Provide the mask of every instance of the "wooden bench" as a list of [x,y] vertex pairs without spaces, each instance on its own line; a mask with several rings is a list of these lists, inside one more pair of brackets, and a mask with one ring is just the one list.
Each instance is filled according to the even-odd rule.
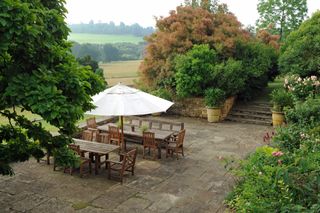
[[184,129],[184,123],[180,122],[173,122],[157,120],[158,119],[143,118],[135,116],[131,116],[129,117],[125,117],[125,123],[128,125],[134,126],[136,128],[140,128],[144,126],[151,130],[153,129],[162,130],[175,131],[179,131]]

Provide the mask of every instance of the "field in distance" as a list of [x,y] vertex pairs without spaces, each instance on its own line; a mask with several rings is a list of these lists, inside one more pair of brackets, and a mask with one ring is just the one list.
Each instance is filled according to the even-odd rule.
[[104,75],[107,81],[109,86],[111,86],[115,85],[120,82],[126,85],[133,85],[135,80],[139,79],[138,78],[139,70],[139,66],[142,60],[132,60],[130,61],[122,61],[99,64],[100,68],[104,69]]
[[77,42],[81,44],[84,43],[102,44],[109,43],[116,43],[125,42],[138,44],[139,42],[143,42],[143,37],[139,37],[131,35],[121,35],[101,34],[97,34],[77,33],[70,33],[68,37],[68,40]]

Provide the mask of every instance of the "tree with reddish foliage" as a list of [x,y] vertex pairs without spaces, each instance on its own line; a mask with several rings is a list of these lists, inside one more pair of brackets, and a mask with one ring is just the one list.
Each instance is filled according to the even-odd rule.
[[220,10],[213,13],[199,7],[183,6],[179,6],[175,11],[171,11],[169,16],[164,18],[160,17],[156,22],[157,31],[150,36],[146,38],[148,44],[146,48],[144,60],[141,64],[140,68],[142,75],[141,81],[149,87],[154,88],[159,86],[175,88],[174,71],[174,58],[179,54],[184,54],[196,44],[208,44],[210,48],[214,49],[222,60],[230,57],[234,54],[237,41],[246,41],[250,39],[249,33],[241,28],[241,24],[233,14],[224,10]]
[[279,50],[280,46],[280,35],[276,35],[271,33],[275,30],[272,29],[274,28],[272,24],[270,24],[267,28],[263,29],[261,29],[257,32],[256,37],[258,40],[276,49],[277,50]]

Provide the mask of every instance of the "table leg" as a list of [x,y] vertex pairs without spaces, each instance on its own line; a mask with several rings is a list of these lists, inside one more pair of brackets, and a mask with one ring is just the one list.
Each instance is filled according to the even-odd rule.
[[95,155],[95,174],[97,175],[98,174],[99,166],[100,162],[99,164],[100,160],[99,156],[96,152],[94,155]]

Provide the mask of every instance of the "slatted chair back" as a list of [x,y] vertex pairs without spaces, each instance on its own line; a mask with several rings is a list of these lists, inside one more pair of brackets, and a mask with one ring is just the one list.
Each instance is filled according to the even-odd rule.
[[99,133],[98,136],[99,139],[98,142],[108,144],[110,143],[110,135],[107,133]]
[[155,139],[155,133],[151,132],[149,132],[145,131],[144,133],[143,131],[143,146],[150,147],[154,147],[156,146]]
[[133,171],[134,169],[137,154],[137,150],[136,148],[126,153],[124,156],[122,167],[122,172],[126,171],[131,168]]
[[82,139],[85,140],[92,141],[93,139],[93,131],[89,130],[84,130],[82,133]]
[[186,130],[184,129],[180,131],[179,132],[177,136],[176,147],[181,147],[183,144]]
[[91,117],[93,118],[89,118],[86,120],[87,126],[87,128],[91,128],[96,129],[97,127],[96,121],[95,117]]
[[119,146],[121,145],[121,138],[120,129],[118,127],[110,126],[109,127],[109,132],[108,130],[109,136],[109,140],[111,144],[115,144]]
[[80,146],[78,145],[73,144],[69,144],[68,147],[74,151],[79,155],[81,154]]

